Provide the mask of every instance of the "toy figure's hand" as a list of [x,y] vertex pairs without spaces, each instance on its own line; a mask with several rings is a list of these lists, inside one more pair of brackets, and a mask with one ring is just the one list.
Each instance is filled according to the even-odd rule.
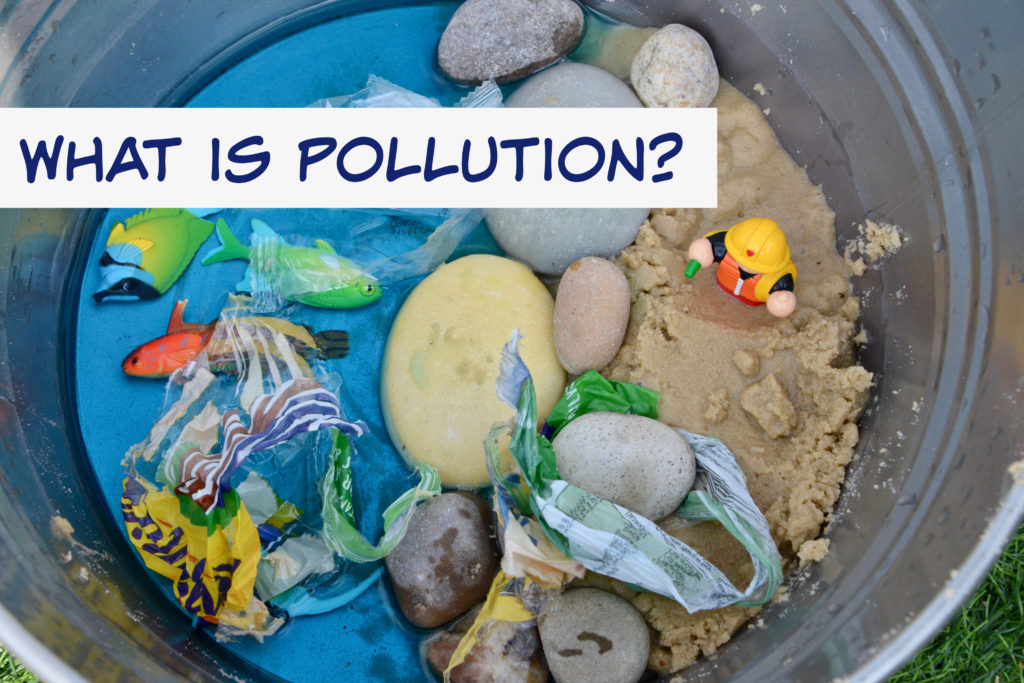
[[702,267],[709,267],[714,261],[714,256],[711,242],[706,238],[701,238],[691,243],[688,252],[688,258],[699,262]]
[[766,309],[773,315],[777,317],[785,317],[791,314],[794,310],[796,306],[796,296],[792,291],[782,290],[771,293],[766,302]]

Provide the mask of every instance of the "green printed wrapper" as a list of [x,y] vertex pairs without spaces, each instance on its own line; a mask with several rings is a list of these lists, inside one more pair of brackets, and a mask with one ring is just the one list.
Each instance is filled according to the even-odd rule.
[[[765,519],[749,495],[743,475],[732,453],[718,440],[679,430],[694,450],[697,464],[696,484],[675,514],[691,522],[718,521],[748,550],[754,563],[755,575],[746,590],[739,590],[708,560],[650,520],[566,482],[559,475],[550,438],[575,417],[597,410],[657,417],[658,394],[638,386],[610,381],[591,371],[572,383],[551,413],[543,431],[538,434],[536,397],[532,379],[518,355],[518,330],[503,351],[497,390],[500,397],[517,409],[510,448],[522,472],[529,492],[529,506],[552,542],[573,559],[593,571],[674,599],[692,612],[737,604],[755,607],[770,600],[782,578],[781,559]],[[493,441],[484,446],[493,449]]]
[[347,436],[335,429],[333,446],[327,471],[320,483],[323,521],[323,537],[328,546],[338,554],[352,561],[363,562],[378,560],[386,556],[403,537],[416,504],[440,493],[440,479],[434,467],[420,463],[416,467],[420,480],[417,486],[406,491],[384,511],[384,533],[378,545],[370,544],[356,527],[352,499],[351,447]]

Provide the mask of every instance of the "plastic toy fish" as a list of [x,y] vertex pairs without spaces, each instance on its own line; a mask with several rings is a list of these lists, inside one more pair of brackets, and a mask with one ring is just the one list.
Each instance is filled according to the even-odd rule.
[[[214,225],[183,209],[148,209],[113,225],[100,263],[102,270],[102,288],[94,293],[95,300],[100,303],[106,299],[126,300],[153,299],[163,293],[180,277],[200,246],[212,233]],[[217,225],[227,225],[220,218]]]
[[241,290],[248,290],[255,297],[277,296],[316,307],[341,309],[363,307],[381,298],[381,288],[377,280],[349,260],[339,256],[327,242],[316,239],[315,247],[291,246],[262,221],[254,218],[249,248],[242,244],[226,225],[219,221],[217,225],[217,234],[222,245],[209,253],[201,262],[204,266],[223,261],[237,259],[249,260],[250,264],[245,280],[237,286]]
[[[348,333],[340,330],[329,330],[313,333],[307,328],[279,318],[267,317],[242,317],[231,319],[231,332],[217,333],[218,319],[205,324],[183,322],[183,313],[188,300],[179,300],[173,309],[166,334],[142,345],[128,354],[122,363],[122,370],[128,375],[150,378],[165,378],[194,360],[205,350],[212,370],[229,373],[235,372],[235,340],[226,338],[242,330],[249,339],[261,339],[274,332],[282,333],[290,346],[305,358],[335,359],[344,357],[348,351]],[[272,349],[271,344],[261,345]]]

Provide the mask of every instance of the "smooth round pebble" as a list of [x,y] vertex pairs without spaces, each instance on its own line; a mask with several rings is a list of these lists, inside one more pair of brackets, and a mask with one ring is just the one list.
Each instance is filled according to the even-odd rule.
[[[611,257],[633,242],[640,226],[649,214],[649,209],[491,209],[486,214],[486,221],[493,237],[508,255],[523,262],[535,271],[551,275],[560,275],[571,263],[584,256]],[[582,63],[564,62],[544,70],[523,82],[505,102],[507,107],[642,107],[642,103],[625,83],[602,69]]]
[[[385,350],[381,379],[381,403],[386,424],[396,449],[409,463],[424,462],[436,468],[445,486],[476,488],[490,483],[482,444],[494,424],[509,420],[516,411],[499,399],[495,388],[502,349],[517,327],[523,336],[519,349],[536,385],[538,417],[542,421],[560,398],[567,378],[553,346],[553,299],[544,284],[521,263],[494,255],[479,254],[467,256],[443,265],[416,286],[395,317]],[[502,444],[503,472],[515,466],[511,455]]]
[[572,374],[581,374],[589,370],[600,370],[612,360],[622,344],[628,322],[631,301],[629,284],[621,270],[608,260],[594,257],[585,257],[572,263],[564,273],[557,289],[554,311],[554,339],[556,352],[564,368]]
[[598,107],[643,107],[642,103],[626,83],[609,73],[595,66],[574,62],[563,62],[537,73],[522,83],[505,101],[506,107],[562,107],[575,108]]
[[386,565],[402,612],[411,623],[424,628],[439,626],[464,613],[485,598],[499,566],[497,548],[490,534],[490,509],[478,495],[462,492],[442,493],[415,508],[406,534],[386,558]]
[[583,33],[584,17],[581,8],[571,0],[468,0],[455,11],[439,42],[437,53],[439,66],[450,78],[461,83],[478,84],[490,79],[503,83],[525,77],[568,54],[578,43]]
[[561,430],[552,443],[556,456],[556,464],[563,479],[576,486],[654,521],[660,520],[677,509],[693,485],[695,474],[695,459],[692,449],[681,434],[664,423],[643,416],[605,412],[593,412],[575,419]]
[[635,240],[637,232],[649,214],[649,209],[566,209],[506,208],[489,210],[486,214],[487,225],[493,237],[508,255],[524,263],[535,271],[550,275],[560,275],[571,263],[585,256],[613,257]]
[[640,613],[622,598],[602,590],[590,588],[578,588],[565,591],[561,596],[550,601],[538,617],[538,627],[545,656],[553,678],[559,683],[573,683],[584,681],[591,683],[635,683],[643,675],[649,658],[650,644],[648,629]]
[[631,68],[631,83],[644,104],[649,107],[708,107],[717,93],[719,82],[719,74],[712,51],[706,40],[695,30],[680,24],[670,24],[660,29],[645,42],[634,58]]

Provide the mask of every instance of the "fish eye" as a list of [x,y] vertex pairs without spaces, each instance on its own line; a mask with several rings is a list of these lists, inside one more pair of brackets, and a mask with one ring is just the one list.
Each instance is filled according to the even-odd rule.
[[138,365],[139,362],[139,358],[136,356],[131,359],[131,363],[134,367],[134,365]]
[[129,280],[125,279],[120,284],[120,289],[123,291],[130,291],[132,287],[133,283]]
[[373,293],[374,289],[375,289],[374,284],[370,283],[366,283],[363,287],[364,292],[368,293]]

